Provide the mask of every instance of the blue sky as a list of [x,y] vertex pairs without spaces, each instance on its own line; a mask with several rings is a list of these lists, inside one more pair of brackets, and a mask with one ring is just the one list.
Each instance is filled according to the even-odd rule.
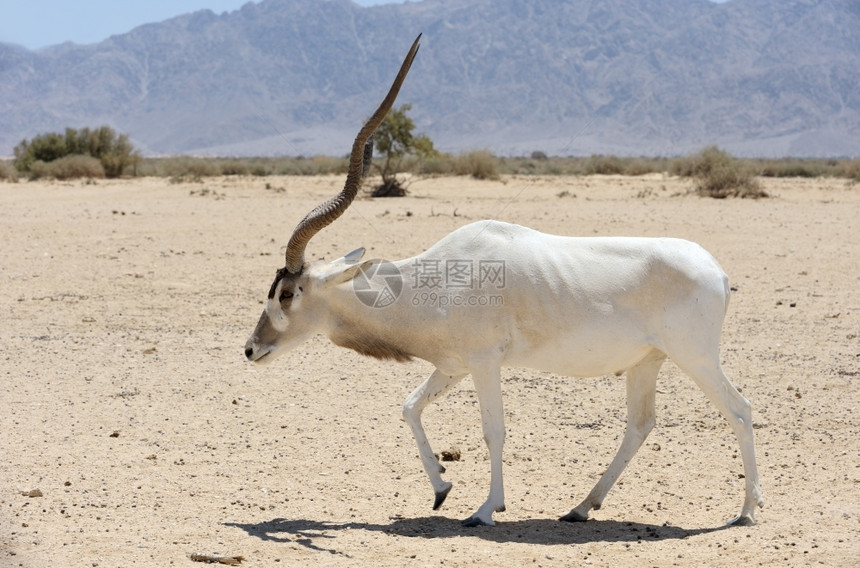
[[[161,21],[179,15],[207,8],[218,14],[238,9],[249,0],[89,0],[82,2],[74,2],[70,0],[0,0],[0,42],[18,44],[31,49],[36,49],[69,41],[81,44],[100,42],[112,35],[125,33],[142,24]],[[405,0],[352,0],[363,6],[401,2]],[[727,0],[713,0],[719,2]]]
[[[161,21],[179,15],[207,8],[218,14],[238,9],[249,0],[87,0],[83,2],[74,2],[70,0],[0,0],[0,42],[18,44],[31,49],[36,49],[69,41],[81,44],[100,42],[112,35],[125,33],[142,24]],[[352,0],[363,6],[395,2],[397,0]]]

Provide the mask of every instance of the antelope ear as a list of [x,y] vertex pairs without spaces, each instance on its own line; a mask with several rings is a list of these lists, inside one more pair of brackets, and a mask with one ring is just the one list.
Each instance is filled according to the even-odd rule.
[[[360,272],[368,269],[374,264],[381,262],[381,259],[375,259],[364,261],[359,264],[355,263],[360,256],[351,264],[339,263],[335,261],[325,268],[323,272],[318,275],[317,284],[320,288],[325,288],[343,283],[352,280],[357,277]],[[358,249],[346,257],[347,258],[351,255],[360,252],[360,254],[364,254],[364,249]]]
[[344,256],[334,260],[329,263],[331,267],[346,265],[352,265],[358,262],[362,258],[365,253],[365,248],[362,247],[352,251]]
[[365,247],[361,247],[354,250],[338,260],[344,262],[348,264],[354,264],[360,260],[364,256],[365,252]]

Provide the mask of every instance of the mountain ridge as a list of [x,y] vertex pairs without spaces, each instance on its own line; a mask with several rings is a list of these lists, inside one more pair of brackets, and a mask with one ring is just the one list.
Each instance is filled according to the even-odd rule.
[[23,138],[64,128],[108,124],[125,133],[147,154],[247,155],[345,153],[360,123],[383,95],[413,37],[423,31],[422,47],[398,101],[412,103],[415,123],[445,151],[484,147],[500,154],[525,154],[538,150],[551,154],[676,155],[716,143],[741,156],[856,156],[860,143],[860,42],[850,30],[860,28],[860,6],[834,0],[733,0],[719,5],[706,0],[575,0],[561,4],[547,0],[435,0],[361,8],[348,0],[264,0],[221,15],[204,10],[145,25],[90,45],[62,44],[35,51],[0,43],[0,154],[7,154]]

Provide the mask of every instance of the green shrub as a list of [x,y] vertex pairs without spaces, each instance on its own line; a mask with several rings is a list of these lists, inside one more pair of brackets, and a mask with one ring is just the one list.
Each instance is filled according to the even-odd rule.
[[719,166],[713,169],[706,175],[698,178],[695,191],[700,195],[719,199],[729,197],[753,198],[755,199],[768,196],[766,192],[762,190],[759,183],[751,173],[744,168]]
[[639,176],[663,171],[663,165],[659,160],[655,159],[634,158],[634,159],[627,160],[623,167],[622,173],[626,176]]
[[483,180],[495,180],[499,179],[498,166],[498,160],[492,153],[486,150],[475,150],[459,155],[455,161],[454,167],[456,175],[469,175],[476,179]]
[[310,161],[300,157],[298,158],[282,159],[273,165],[273,172],[277,175],[311,175],[307,170],[309,166],[305,164],[310,164]]
[[[701,167],[700,162],[701,154],[709,149],[705,149],[700,154],[693,156],[679,157],[674,159],[670,162],[669,171],[670,174],[681,177],[694,177],[698,175]],[[716,149],[716,147],[708,147],[712,148]]]
[[775,177],[779,178],[788,177],[801,177],[810,178],[822,176],[827,174],[830,168],[825,161],[817,160],[809,160],[785,158],[787,159],[769,160],[753,160],[752,164],[759,176],[766,177]]
[[30,179],[51,178],[59,180],[65,180],[79,178],[102,178],[106,177],[105,171],[100,161],[94,157],[76,154],[67,156],[48,162],[38,160],[29,166]]
[[15,161],[15,165],[19,172],[25,173],[30,171],[30,167],[35,161],[49,162],[62,157],[68,154],[64,137],[56,132],[37,136],[30,142],[25,139],[14,148]]
[[417,169],[419,174],[433,176],[450,175],[454,174],[456,168],[455,163],[456,159],[452,155],[445,153],[437,153],[436,155],[425,159],[420,162]]
[[248,160],[232,159],[227,159],[217,161],[217,169],[220,170],[220,174],[225,176],[232,175],[236,175],[240,176],[249,175],[251,172],[251,166]]
[[854,182],[860,182],[860,159],[856,159],[852,160],[846,160],[840,161],[836,167],[837,173],[838,176],[846,178]]
[[585,161],[583,173],[587,175],[614,175],[621,174],[624,170],[624,165],[622,159],[616,156],[593,155]]
[[196,178],[220,175],[220,170],[214,160],[187,156],[177,156],[162,160],[159,165],[159,169],[162,175],[181,180],[187,178]]
[[754,198],[767,197],[767,193],[762,190],[749,164],[739,161],[729,154],[715,146],[708,146],[699,153],[673,164],[673,168],[677,167],[678,175],[695,178],[696,182],[693,190],[699,195],[716,198],[736,197],[747,198]]
[[[860,181],[860,160],[814,159],[785,158],[779,159],[736,159],[715,147],[710,147],[697,154],[675,159],[594,155],[589,157],[555,156],[544,157],[539,151],[528,157],[498,157],[485,150],[467,152],[457,155],[437,152],[423,157],[405,156],[398,169],[428,176],[451,175],[468,175],[483,179],[497,179],[501,175],[565,175],[616,174],[632,176],[654,173],[669,172],[675,175],[698,178],[718,169],[717,165],[723,164],[729,169],[741,169],[752,178],[756,175],[782,177],[834,176]],[[164,158],[149,158],[134,162],[134,175],[170,177],[178,181],[197,180],[210,176],[227,175],[295,175],[300,176],[323,175],[344,175],[348,167],[348,158],[327,156],[299,157],[200,158],[184,156]],[[55,149],[59,137],[46,138],[44,149]],[[711,174],[724,180],[732,177],[723,172]],[[104,174],[109,177],[107,167]]]
[[250,167],[250,175],[260,177],[264,177],[270,175],[270,171],[264,164],[260,163],[253,163]]
[[17,182],[19,174],[13,164],[7,161],[0,160],[0,180],[12,182]]
[[348,172],[349,164],[348,156],[342,157],[336,157],[319,155],[311,158],[311,162],[313,163],[315,170],[311,175],[344,175]]
[[272,171],[277,175],[286,175],[305,176],[339,174],[345,174],[348,169],[348,159],[328,156],[314,156],[309,158],[300,156],[298,157],[288,157],[275,159],[272,165]]
[[[123,174],[126,167],[135,164],[140,160],[140,156],[129,141],[127,134],[118,135],[107,125],[94,130],[84,128],[79,130],[67,128],[64,134],[54,133],[41,134],[29,141],[25,139],[14,148],[15,166],[21,173],[32,172],[32,168],[37,162],[50,163],[69,156],[89,156],[99,161],[103,171],[103,177],[118,177]],[[76,169],[65,164],[63,168],[69,171]],[[36,176],[41,176],[45,166],[38,166],[40,173]],[[90,170],[87,165],[83,170]]]
[[522,175],[533,175],[539,170],[538,166],[542,166],[540,170],[550,170],[544,173],[550,173],[553,169],[552,167],[548,167],[539,161],[527,159],[514,161],[506,160],[502,163],[507,173]]

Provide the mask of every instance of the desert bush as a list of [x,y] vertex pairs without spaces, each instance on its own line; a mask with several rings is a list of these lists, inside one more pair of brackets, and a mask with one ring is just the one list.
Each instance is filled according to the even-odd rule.
[[121,176],[127,167],[137,163],[141,157],[130,142],[127,134],[118,135],[106,125],[90,133],[86,128],[83,132],[88,145],[88,152],[81,152],[83,155],[87,153],[100,161],[105,173],[105,177],[114,178]]
[[102,178],[106,177],[104,168],[99,160],[91,156],[76,154],[59,158],[49,162],[38,160],[30,165],[29,169],[30,179],[51,178],[62,180],[81,178]]
[[685,157],[678,157],[671,160],[669,168],[669,174],[680,177],[694,177],[696,174],[695,167],[696,169],[696,162],[690,155]]
[[311,161],[302,157],[297,158],[283,159],[278,161],[274,164],[272,170],[275,175],[287,175],[291,176],[312,175],[315,169]]
[[556,156],[543,158],[523,157],[513,157],[499,158],[499,169],[501,173],[525,175],[612,175],[623,175],[636,176],[651,173],[659,173],[669,170],[669,162],[666,158],[622,157],[611,155],[594,155],[587,157],[578,157],[570,156],[562,157]]
[[685,156],[681,157],[675,158],[669,162],[669,173],[675,176],[682,177],[694,177],[697,173],[696,169],[697,167],[697,163],[693,156]]
[[593,155],[586,160],[584,166],[583,173],[587,175],[614,175],[621,174],[624,170],[624,164],[622,159],[616,156]]
[[535,175],[538,171],[547,174],[554,171],[552,167],[548,167],[546,163],[539,160],[525,159],[505,159],[501,161],[501,167],[505,173],[521,175]]
[[475,150],[458,155],[454,164],[455,174],[460,175],[468,175],[476,179],[483,180],[495,180],[499,179],[498,166],[498,160],[492,153],[487,150]]
[[179,179],[186,178],[196,178],[220,175],[220,170],[214,160],[187,156],[177,156],[162,160],[159,165],[161,175]]
[[585,175],[585,165],[588,159],[581,157],[568,157],[566,158],[557,158],[551,159],[548,163],[548,170],[545,172],[553,175]]
[[652,173],[656,173],[664,171],[664,164],[658,159],[632,158],[632,159],[625,160],[621,174],[628,176],[639,176]]
[[266,176],[271,174],[272,169],[269,163],[271,160],[267,158],[260,158],[250,157],[248,158],[198,158],[198,159],[211,162],[213,166],[212,170],[215,174],[201,174],[199,175],[248,176]]
[[349,166],[349,161],[348,156],[338,157],[320,155],[312,157],[310,160],[313,165],[313,172],[309,175],[343,175],[347,174]]
[[[455,155],[437,152],[425,157],[405,156],[400,164],[400,170],[428,176],[451,175],[473,175],[495,179],[502,175],[586,175],[598,173],[634,176],[643,174],[667,172],[684,177],[697,177],[709,171],[713,164],[720,162],[722,153],[733,167],[742,168],[751,175],[788,177],[834,176],[860,181],[860,160],[787,158],[777,159],[736,159],[714,146],[694,155],[676,158],[623,157],[607,155],[593,155],[588,157],[558,156],[544,157],[537,152],[533,156],[498,157],[485,150]],[[257,176],[280,175],[344,175],[348,168],[348,158],[327,156],[291,157],[203,158],[179,156],[167,158],[148,158],[135,163],[135,175],[169,177],[183,180],[222,175],[250,175]]]
[[693,190],[699,195],[717,198],[735,197],[750,198],[766,197],[768,195],[761,188],[750,165],[736,159],[731,155],[715,146],[709,146],[696,154],[673,164],[673,168],[677,166],[678,175],[696,178],[696,183]]
[[699,177],[694,190],[700,195],[719,199],[729,197],[754,198],[767,197],[767,193],[761,188],[759,183],[748,169],[740,167],[729,167],[721,166],[713,169],[707,175]]
[[258,162],[260,161],[255,161],[249,166],[250,170],[250,175],[259,177],[263,177],[271,175],[271,169],[264,163]]
[[273,165],[273,172],[279,175],[298,175],[302,176],[321,175],[344,174],[348,171],[348,159],[345,157],[336,157],[319,155],[308,158],[300,156],[293,158],[285,158],[277,159]]
[[0,160],[0,180],[12,182],[18,182],[18,173],[16,169],[12,163],[4,160]]
[[848,179],[854,182],[860,182],[860,159],[855,159],[853,160],[843,160],[838,163],[836,167],[837,175]]
[[[126,134],[116,134],[114,130],[106,125],[94,130],[87,128],[79,129],[67,128],[64,133],[50,133],[38,135],[31,140],[24,140],[14,148],[15,166],[20,173],[32,172],[32,166],[38,162],[50,163],[62,158],[79,155],[92,157],[100,162],[103,172],[103,177],[118,177],[123,174],[126,167],[137,163],[140,159],[140,155],[134,148]],[[72,173],[75,168],[66,163],[60,169]],[[40,171],[44,171],[44,166],[39,165]],[[83,170],[90,170],[90,166],[85,166]],[[83,165],[83,160],[76,162]]]
[[226,176],[233,175],[241,176],[250,175],[251,171],[251,165],[248,160],[234,159],[225,159],[216,161],[216,168],[221,174]]
[[15,167],[22,173],[30,172],[30,166],[37,161],[48,162],[58,159],[68,154],[64,137],[57,133],[50,133],[37,136],[31,141],[25,139],[14,148],[15,162]]
[[143,160],[137,169],[140,175],[177,178],[181,180],[223,175],[249,175],[262,177],[272,175],[312,175],[345,174],[348,168],[348,162],[346,158],[326,156],[302,157],[262,157],[228,158],[177,156],[165,158],[150,158]]
[[455,164],[456,158],[450,154],[446,153],[436,153],[438,154],[420,161],[417,165],[416,169],[418,174],[432,176],[451,175],[455,173],[456,168]]
[[772,160],[752,160],[751,164],[759,176],[766,177],[775,177],[779,178],[788,177],[804,177],[809,178],[827,175],[832,166],[828,166],[826,161],[818,160],[808,160],[792,158]]

